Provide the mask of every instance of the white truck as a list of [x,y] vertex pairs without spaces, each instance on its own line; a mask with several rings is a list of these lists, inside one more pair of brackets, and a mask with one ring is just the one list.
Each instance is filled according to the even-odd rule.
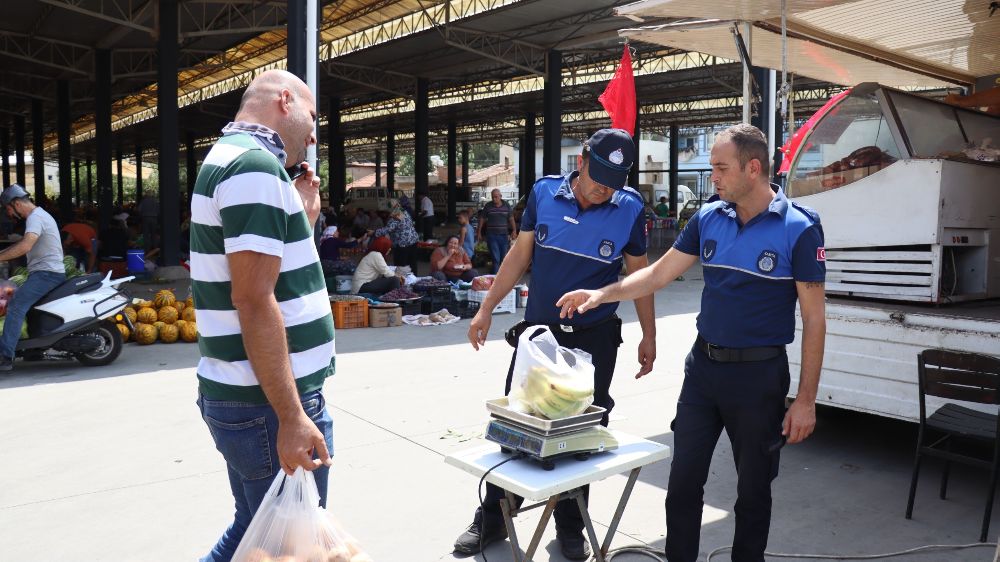
[[[909,93],[869,83],[857,86],[814,125],[793,160],[785,190],[793,200],[818,210],[825,231],[828,296],[826,350],[818,398],[819,403],[903,419],[918,420],[917,355],[922,349],[938,347],[1000,356],[1000,162],[971,160],[962,150],[990,138],[1000,140],[1000,119],[980,112],[962,109]],[[788,347],[793,377],[797,378],[800,351],[798,342]]]

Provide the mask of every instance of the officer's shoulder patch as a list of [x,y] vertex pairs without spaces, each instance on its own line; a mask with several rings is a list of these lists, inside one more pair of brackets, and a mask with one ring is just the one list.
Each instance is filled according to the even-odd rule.
[[820,217],[817,211],[816,211],[810,207],[803,205],[793,201],[790,201],[791,205],[797,209],[808,217],[816,224],[820,224]]
[[564,177],[563,176],[558,174],[555,174],[551,175],[544,175],[543,178],[552,179],[561,179]]
[[635,196],[639,196],[639,194],[636,190],[631,187],[627,185],[624,186],[619,190],[631,194]]

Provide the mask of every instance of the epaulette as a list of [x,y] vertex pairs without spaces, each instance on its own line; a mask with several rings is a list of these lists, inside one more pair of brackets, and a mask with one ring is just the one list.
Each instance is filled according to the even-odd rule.
[[806,215],[816,224],[820,224],[820,217],[818,213],[812,208],[798,203],[794,201],[789,201],[794,207]]

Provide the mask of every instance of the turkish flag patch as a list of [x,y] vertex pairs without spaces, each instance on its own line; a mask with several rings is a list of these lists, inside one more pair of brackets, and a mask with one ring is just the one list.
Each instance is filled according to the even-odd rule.
[[823,247],[818,247],[817,250],[816,257],[817,261],[821,262],[825,262],[826,260],[826,255],[825,248]]

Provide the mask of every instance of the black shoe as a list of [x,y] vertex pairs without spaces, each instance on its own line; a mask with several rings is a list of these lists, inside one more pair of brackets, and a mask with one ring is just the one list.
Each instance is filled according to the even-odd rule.
[[459,554],[470,555],[478,553],[489,544],[507,538],[508,534],[504,522],[488,523],[483,527],[478,517],[463,534],[459,536],[454,545],[454,552]]
[[586,560],[590,558],[591,552],[589,544],[584,538],[582,533],[571,536],[557,536],[563,556],[570,560]]
[[12,358],[4,357],[0,357],[0,372],[8,372],[13,370],[14,366],[14,362]]

